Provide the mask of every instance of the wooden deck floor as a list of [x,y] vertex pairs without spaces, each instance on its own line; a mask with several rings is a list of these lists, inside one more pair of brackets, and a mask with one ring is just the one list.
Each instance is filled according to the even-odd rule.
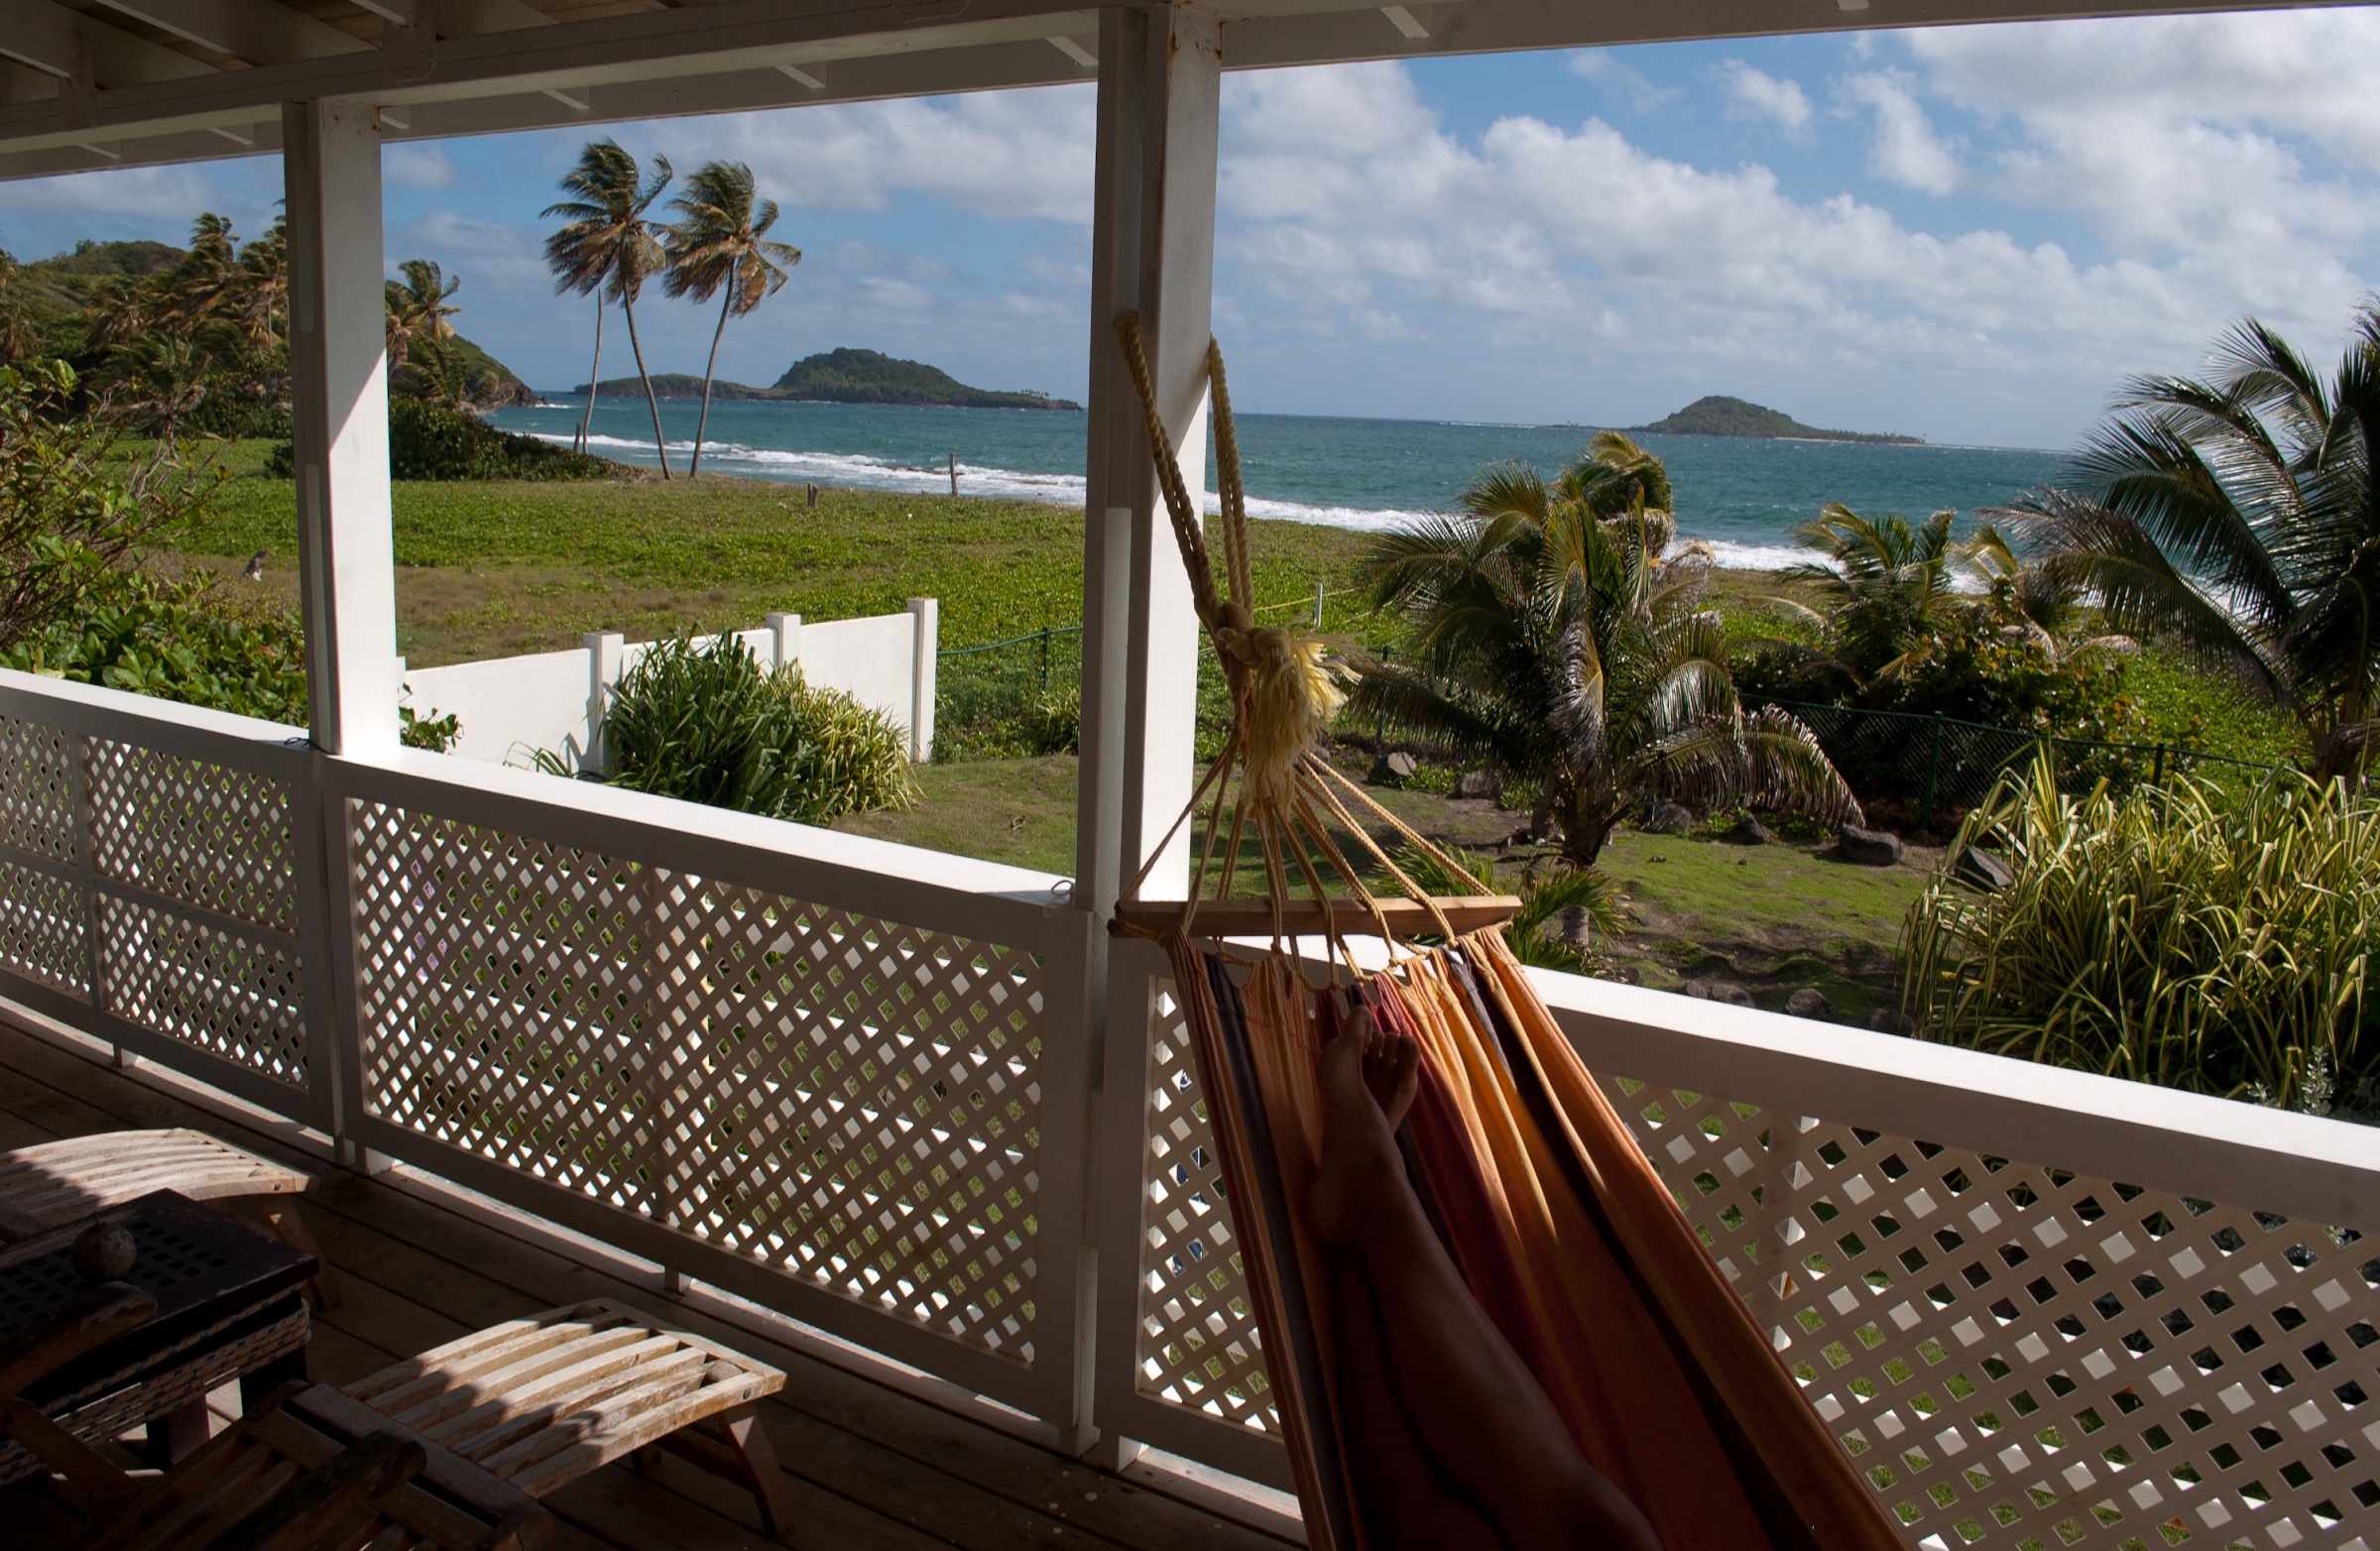
[[[1000,1551],[1025,1547],[1276,1551],[1292,1542],[1224,1516],[1194,1489],[1165,1490],[1141,1472],[1111,1476],[967,1415],[965,1400],[907,1394],[868,1376],[864,1361],[838,1367],[830,1347],[775,1328],[787,1345],[606,1271],[600,1254],[568,1255],[566,1243],[489,1215],[464,1213],[420,1188],[345,1172],[175,1096],[0,1022],[0,1149],[114,1129],[191,1126],[327,1176],[300,1208],[344,1284],[344,1306],[316,1317],[309,1359],[314,1378],[342,1384],[405,1356],[486,1325],[594,1295],[614,1296],[785,1370],[789,1380],[765,1417],[802,1513],[792,1542],[808,1551],[912,1551],[935,1546]],[[548,1499],[558,1519],[555,1551],[705,1551],[771,1547],[745,1494],[670,1456],[651,1477],[614,1465]],[[77,1527],[38,1485],[0,1491],[1,1539],[26,1551],[72,1545]]]

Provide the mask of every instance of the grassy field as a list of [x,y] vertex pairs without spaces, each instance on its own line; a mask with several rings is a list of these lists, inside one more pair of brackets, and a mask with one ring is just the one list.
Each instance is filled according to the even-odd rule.
[[[599,483],[399,483],[393,488],[401,649],[417,666],[572,646],[585,630],[621,630],[636,638],[664,634],[681,624],[756,624],[771,610],[830,619],[899,611],[912,594],[938,597],[944,646],[975,644],[1074,622],[1081,616],[1081,513],[1036,503],[827,489],[813,511],[798,486],[706,476],[697,481],[641,478]],[[262,444],[229,444],[223,459],[235,472],[212,519],[182,541],[188,558],[233,572],[264,551],[268,584],[295,601],[296,518],[294,482],[261,478]],[[1312,525],[1255,523],[1257,597],[1267,603],[1311,598],[1317,583],[1342,588],[1362,536]]]
[[[1614,836],[1602,862],[1625,894],[1632,928],[1622,940],[1597,945],[1628,978],[1665,990],[1709,980],[1743,987],[1761,1007],[1778,1010],[1797,989],[1816,987],[1848,1015],[1858,1019],[1893,991],[1898,966],[1892,956],[1902,918],[1940,863],[1940,852],[1912,846],[1896,868],[1848,866],[1815,840],[1782,839],[1761,847],[1740,847],[1703,835],[1646,835],[1626,828]],[[849,816],[835,822],[837,829],[1069,876],[1074,871],[1076,761],[1070,756],[1033,760],[988,760],[924,768],[918,774],[924,800],[913,810]],[[1488,801],[1452,799],[1425,791],[1373,789],[1373,796],[1432,841],[1491,858],[1507,882],[1547,855],[1537,847],[1504,844],[1526,817]],[[1383,845],[1395,846],[1385,824],[1378,827]]]

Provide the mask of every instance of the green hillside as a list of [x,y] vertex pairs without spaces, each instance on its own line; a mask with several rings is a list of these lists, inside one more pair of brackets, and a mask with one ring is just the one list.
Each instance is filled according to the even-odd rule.
[[1904,435],[1866,433],[1818,428],[1805,425],[1782,413],[1732,397],[1706,396],[1660,421],[1632,428],[1637,432],[1900,444],[1922,444],[1922,438]]
[[[1036,393],[982,390],[964,385],[936,367],[862,349],[841,348],[799,360],[771,388],[715,380],[711,390],[713,400],[752,400],[1077,411],[1081,406]],[[653,390],[658,397],[699,399],[703,393],[702,378],[687,373],[658,373],[652,376]],[[646,390],[637,377],[606,379],[596,389],[601,397],[641,397]],[[587,384],[570,390],[573,395],[585,395]]]

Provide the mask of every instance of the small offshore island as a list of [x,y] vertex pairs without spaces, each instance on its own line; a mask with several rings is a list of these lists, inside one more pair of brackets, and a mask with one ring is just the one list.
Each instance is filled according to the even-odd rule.
[[1864,433],[1808,426],[1779,412],[1731,397],[1707,396],[1657,422],[1628,428],[1632,432],[1905,445],[1924,445],[1923,437],[1886,433]]
[[[765,389],[716,379],[709,388],[713,401],[765,401],[1033,410],[1080,412],[1081,405],[1032,391],[995,391],[969,387],[928,364],[893,358],[877,351],[845,347],[807,357],[793,364],[776,383]],[[662,399],[702,399],[703,378],[689,373],[654,373],[651,378],[654,395]],[[643,397],[646,387],[638,377],[607,378],[595,388],[599,397]],[[582,383],[569,391],[571,397],[586,395],[589,386]]]

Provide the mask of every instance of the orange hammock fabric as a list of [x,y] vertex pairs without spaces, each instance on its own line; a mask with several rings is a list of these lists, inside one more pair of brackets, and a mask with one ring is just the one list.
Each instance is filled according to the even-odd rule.
[[1323,1112],[1316,1062],[1342,1017],[1338,995],[1362,999],[1381,1024],[1413,1036],[1423,1050],[1421,1088],[1399,1139],[1417,1194],[1475,1298],[1543,1384],[1583,1456],[1636,1502],[1670,1551],[1885,1551],[1904,1542],[1695,1235],[1494,928],[1408,957],[1339,994],[1317,994],[1286,955],[1266,956],[1241,986],[1223,960],[1177,935],[1168,946],[1216,1124],[1220,1155],[1274,1390],[1314,1551],[1355,1551],[1364,1541],[1353,1503],[1366,1488],[1340,1447],[1327,1302],[1307,1292],[1327,1286],[1323,1253],[1300,1219],[1321,1155]]

